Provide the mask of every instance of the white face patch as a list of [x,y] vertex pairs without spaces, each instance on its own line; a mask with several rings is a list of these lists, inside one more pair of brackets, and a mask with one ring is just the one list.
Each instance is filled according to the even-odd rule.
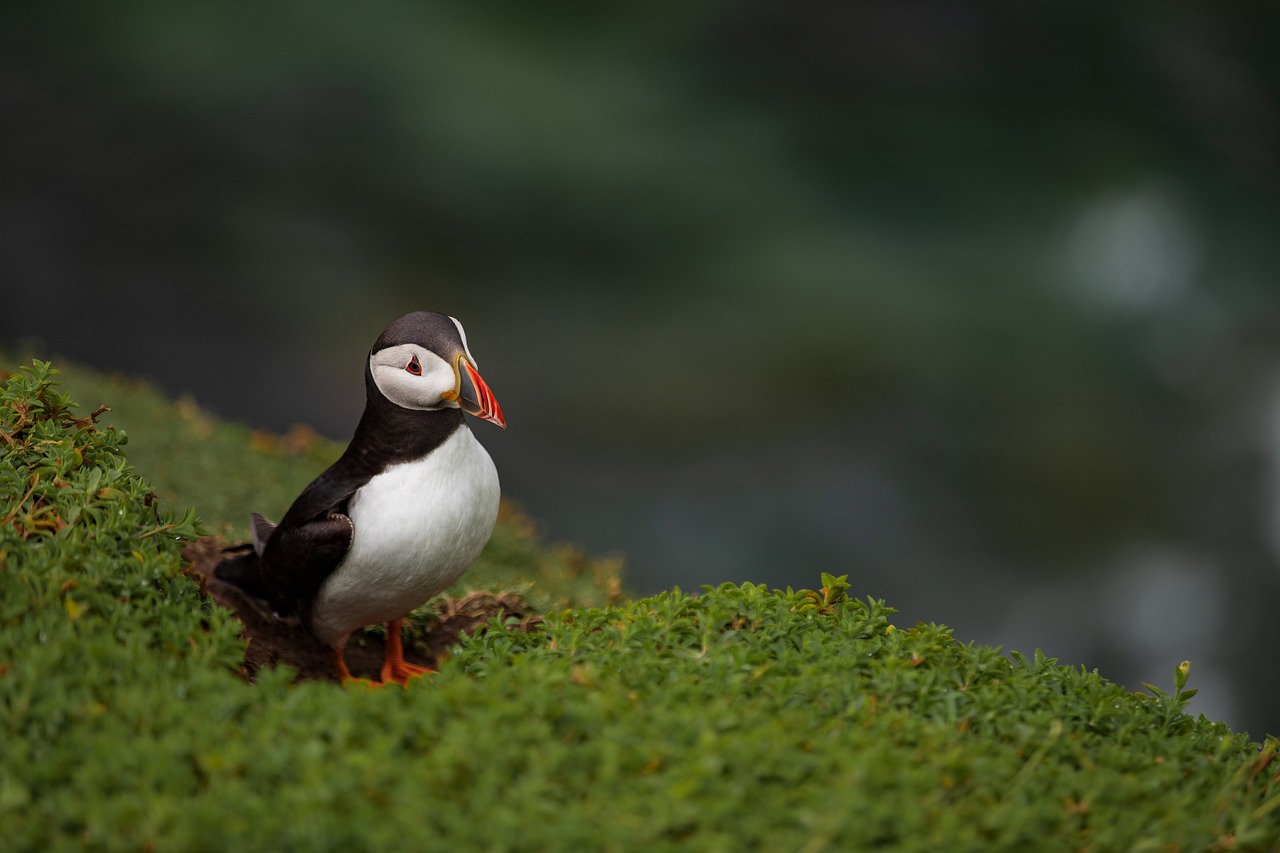
[[403,344],[374,352],[370,358],[370,367],[375,385],[388,400],[404,408],[419,410],[433,410],[458,407],[457,401],[442,400],[442,395],[455,389],[456,379],[453,367],[438,355],[416,344]]

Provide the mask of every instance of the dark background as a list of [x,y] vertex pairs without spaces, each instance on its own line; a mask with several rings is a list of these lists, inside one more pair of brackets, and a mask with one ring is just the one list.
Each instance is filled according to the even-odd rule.
[[511,421],[507,433],[476,423],[513,496],[556,538],[624,555],[637,593],[726,581],[816,587],[821,570],[850,575],[856,593],[889,599],[904,626],[921,619],[954,625],[959,638],[1045,652],[1136,687],[1145,679],[1171,690],[1173,666],[1191,657],[1197,710],[1259,736],[1280,731],[1280,379],[1278,14],[1266,4],[771,2],[470,3],[282,3],[190,9],[167,3],[25,4],[0,25],[0,344],[24,342],[189,394],[221,416],[279,430],[300,421],[345,440],[362,408],[362,359],[383,325],[403,311],[428,307],[463,318],[475,354]]

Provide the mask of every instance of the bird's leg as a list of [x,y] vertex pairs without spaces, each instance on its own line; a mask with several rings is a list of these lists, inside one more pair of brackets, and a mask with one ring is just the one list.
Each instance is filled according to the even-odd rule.
[[368,687],[382,686],[367,679],[357,678],[351,674],[345,662],[344,650],[341,646],[336,648],[330,648],[330,655],[340,682],[344,686],[351,684],[359,684]]
[[387,624],[387,634],[385,660],[384,665],[381,671],[381,676],[384,683],[393,682],[403,685],[411,678],[433,673],[433,670],[407,662],[404,658],[401,636],[402,619],[397,619]]

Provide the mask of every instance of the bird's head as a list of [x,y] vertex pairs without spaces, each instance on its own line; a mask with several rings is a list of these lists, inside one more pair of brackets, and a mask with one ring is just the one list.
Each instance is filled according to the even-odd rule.
[[435,312],[414,312],[397,319],[383,331],[371,352],[369,362],[370,376],[375,387],[389,402],[406,409],[428,411],[456,408],[505,428],[506,422],[495,396],[481,376],[468,347],[465,331],[458,319]]

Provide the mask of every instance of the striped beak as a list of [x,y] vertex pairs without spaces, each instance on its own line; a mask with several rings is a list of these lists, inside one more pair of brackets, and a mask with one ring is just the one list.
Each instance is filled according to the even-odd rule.
[[456,399],[461,409],[465,412],[491,422],[505,430],[506,422],[500,406],[491,390],[465,354],[459,354],[454,361],[456,384],[453,393],[444,395],[446,399]]

